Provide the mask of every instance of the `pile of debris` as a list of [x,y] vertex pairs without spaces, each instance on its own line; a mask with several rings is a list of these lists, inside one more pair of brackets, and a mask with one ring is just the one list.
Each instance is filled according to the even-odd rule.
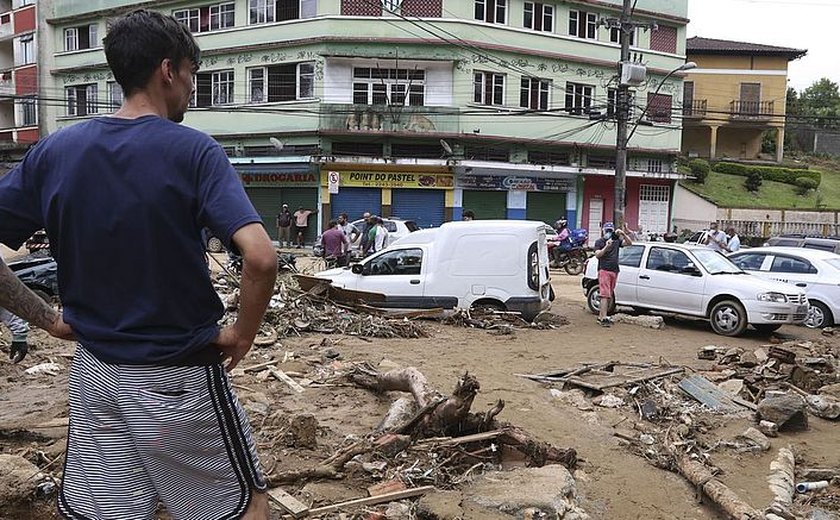
[[[317,419],[309,413],[290,417],[282,413],[254,410],[247,394],[244,398],[246,409],[263,417],[258,436],[259,446],[283,446],[308,450],[322,460],[278,469],[276,464],[267,469],[269,484],[295,491],[296,498],[277,488],[270,492],[274,505],[295,517],[317,516],[364,507],[373,516],[372,507],[379,507],[374,518],[401,520],[416,517],[408,512],[425,508],[431,517],[438,517],[433,512],[440,504],[441,497],[428,497],[416,505],[402,501],[439,491],[457,494],[460,502],[473,500],[475,508],[484,508],[489,516],[504,513],[515,517],[581,520],[589,517],[577,505],[574,479],[570,472],[578,464],[575,449],[559,448],[536,439],[522,428],[495,419],[504,410],[504,401],[498,401],[488,410],[473,414],[471,408],[480,388],[478,380],[468,372],[458,379],[452,392],[446,396],[432,387],[422,373],[414,368],[397,368],[382,372],[368,364],[350,363],[330,364],[335,368],[320,372],[319,380],[296,380],[276,367],[277,359],[242,369],[241,373],[264,374],[284,382],[298,394],[309,387],[345,385],[381,394],[400,392],[379,425],[366,436],[348,436],[331,447],[325,444]],[[344,502],[308,506],[304,503],[309,482],[351,479],[356,487],[363,482],[368,495]],[[521,493],[522,482],[544,481],[546,485]],[[312,378],[319,378],[318,372],[307,374]]]
[[476,309],[459,309],[443,319],[443,323],[448,325],[486,330],[492,334],[503,335],[513,334],[514,330],[518,328],[526,329],[551,330],[568,325],[569,321],[567,317],[549,312],[541,312],[530,322],[524,319],[520,313],[496,310],[488,308],[480,308]]
[[[680,474],[704,493],[730,518],[798,519],[797,514],[810,513],[818,503],[827,511],[840,513],[840,468],[829,468],[794,470],[794,455],[782,448],[768,480],[774,493],[784,487],[781,498],[760,511],[745,502],[719,479],[711,459],[715,450],[730,449],[739,454],[767,452],[772,446],[770,439],[782,433],[807,430],[809,414],[827,420],[840,419],[840,379],[836,347],[827,341],[769,344],[752,352],[714,347],[700,349],[698,357],[716,362],[710,371],[686,374],[689,369],[665,364],[591,363],[543,374],[521,374],[529,379],[563,388],[551,390],[552,394],[586,411],[604,408],[633,411],[614,425],[614,435],[630,450],[657,467]],[[740,417],[754,424],[733,438],[720,438],[714,432],[733,417]],[[838,518],[834,516],[815,516],[811,518]]]

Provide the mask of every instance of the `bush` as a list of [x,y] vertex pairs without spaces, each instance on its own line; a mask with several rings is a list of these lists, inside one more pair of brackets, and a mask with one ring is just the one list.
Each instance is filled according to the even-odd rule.
[[751,192],[757,192],[762,184],[763,179],[760,173],[754,171],[749,174],[744,182],[744,185],[747,190]]
[[821,181],[821,172],[813,170],[806,170],[790,168],[758,166],[735,163],[721,162],[713,165],[712,170],[716,172],[747,177],[752,173],[756,173],[764,180],[780,182],[796,186],[796,181],[798,178],[805,177],[812,179],[819,185]]
[[797,188],[797,193],[800,195],[805,195],[811,190],[815,190],[819,185],[814,179],[807,177],[800,177],[796,179],[795,184]]
[[695,182],[700,184],[704,184],[711,170],[709,163],[703,159],[693,159],[689,164],[689,168],[694,178]]

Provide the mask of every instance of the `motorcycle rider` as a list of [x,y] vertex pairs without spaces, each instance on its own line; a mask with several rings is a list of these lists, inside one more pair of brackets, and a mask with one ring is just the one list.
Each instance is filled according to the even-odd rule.
[[558,241],[563,242],[570,238],[570,231],[568,227],[568,220],[564,217],[562,217],[556,221],[555,226],[558,236]]

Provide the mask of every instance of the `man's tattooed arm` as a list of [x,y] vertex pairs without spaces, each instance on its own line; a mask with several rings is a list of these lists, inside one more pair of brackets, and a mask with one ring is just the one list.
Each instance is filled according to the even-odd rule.
[[56,337],[64,339],[75,339],[71,328],[64,322],[61,314],[26,287],[0,258],[0,307],[4,308],[15,315],[44,330]]

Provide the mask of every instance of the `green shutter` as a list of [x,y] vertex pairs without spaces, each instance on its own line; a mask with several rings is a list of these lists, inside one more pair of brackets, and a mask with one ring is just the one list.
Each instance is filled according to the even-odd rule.
[[[277,239],[276,218],[283,203],[287,203],[293,214],[300,205],[317,212],[318,206],[318,188],[265,188],[246,188],[246,192],[258,213],[261,217],[268,232],[272,239]],[[312,214],[309,219],[309,224],[305,240],[312,243],[317,235],[318,214]]]
[[552,226],[558,218],[566,216],[566,193],[529,192],[527,195],[527,203],[526,216],[528,220],[542,221]]
[[462,207],[464,211],[470,210],[474,212],[477,219],[507,219],[507,191],[492,191],[464,190]]

